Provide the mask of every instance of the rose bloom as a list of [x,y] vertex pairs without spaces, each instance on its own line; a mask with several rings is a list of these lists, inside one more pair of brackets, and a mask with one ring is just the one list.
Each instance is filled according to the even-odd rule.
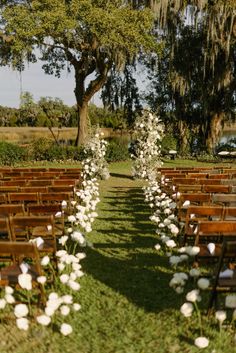
[[227,316],[226,313],[227,312],[223,310],[219,310],[215,312],[215,317],[220,323],[220,324],[224,323],[222,322],[225,321]]
[[187,303],[189,302],[185,303],[181,306],[180,311],[185,317],[190,317],[192,314],[194,308],[193,307],[192,303]]
[[209,287],[210,283],[210,281],[206,278],[200,278],[197,282],[198,287],[203,290],[207,289]]
[[65,336],[66,336],[72,333],[73,329],[72,329],[71,325],[64,323],[63,323],[60,328],[60,332]]
[[32,289],[32,277],[30,274],[26,273],[23,273],[18,276],[18,282],[19,284],[23,289],[30,290]]
[[4,309],[7,303],[5,299],[3,298],[1,299],[0,300],[0,309]]
[[29,323],[28,319],[24,318],[18,318],[16,321],[16,323],[17,327],[21,330],[27,331],[29,327]]
[[14,313],[17,318],[21,318],[27,316],[27,315],[29,311],[27,305],[23,304],[17,304],[14,309]]
[[191,302],[195,302],[200,300],[199,291],[200,290],[197,289],[193,290],[187,293],[186,298],[186,300]]
[[49,316],[45,315],[41,315],[37,317],[36,318],[37,322],[42,325],[44,326],[48,326],[51,321],[51,318]]
[[49,264],[50,260],[49,255],[48,257],[47,255],[43,257],[41,261],[41,265],[43,266],[47,266]]
[[200,337],[196,338],[194,342],[195,346],[197,346],[199,348],[206,348],[209,344],[209,340],[205,337]]

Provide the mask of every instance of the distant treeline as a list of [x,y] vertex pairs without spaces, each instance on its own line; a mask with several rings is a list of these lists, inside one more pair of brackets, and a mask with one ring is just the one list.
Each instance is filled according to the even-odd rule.
[[[76,106],[70,107],[64,104],[62,100],[58,98],[42,97],[36,104],[33,100],[32,95],[28,92],[22,93],[20,108],[13,108],[0,106],[0,126],[5,127],[20,127],[24,126],[39,127],[77,127],[78,122],[78,118]],[[118,129],[126,128],[126,122],[124,116],[123,111],[119,110],[112,112],[104,108],[98,107],[93,104],[89,104],[89,114],[90,124],[97,126]]]

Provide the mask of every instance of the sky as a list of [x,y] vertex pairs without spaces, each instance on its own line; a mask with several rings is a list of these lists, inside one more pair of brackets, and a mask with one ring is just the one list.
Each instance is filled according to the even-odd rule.
[[[70,106],[75,105],[74,88],[75,84],[73,72],[69,73],[65,72],[62,73],[61,78],[54,77],[53,75],[46,75],[41,67],[42,63],[38,62],[27,66],[20,76],[19,72],[13,70],[8,67],[0,67],[0,105],[3,106],[19,108],[21,90],[30,92],[33,96],[35,103],[42,97],[57,97],[62,99],[64,103]],[[94,104],[101,105],[98,94],[93,100]]]

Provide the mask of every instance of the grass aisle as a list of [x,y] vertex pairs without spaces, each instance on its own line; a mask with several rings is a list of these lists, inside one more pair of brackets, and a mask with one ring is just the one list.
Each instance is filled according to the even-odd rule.
[[[175,339],[178,334],[177,323],[173,315],[173,308],[179,305],[179,298],[175,296],[173,292],[167,289],[171,275],[166,272],[166,261],[159,257],[154,248],[156,243],[155,234],[155,228],[149,220],[150,209],[144,202],[144,197],[142,189],[142,182],[133,179],[127,173],[126,164],[123,171],[119,163],[119,170],[114,166],[111,172],[111,179],[102,182],[100,187],[102,196],[99,211],[99,216],[95,223],[95,231],[91,234],[90,238],[95,248],[87,250],[87,258],[83,265],[88,278],[82,283],[81,301],[85,319],[81,323],[81,332],[78,338],[78,348],[84,352],[122,353],[181,352],[178,343],[179,339]],[[171,328],[172,334],[168,334]]]

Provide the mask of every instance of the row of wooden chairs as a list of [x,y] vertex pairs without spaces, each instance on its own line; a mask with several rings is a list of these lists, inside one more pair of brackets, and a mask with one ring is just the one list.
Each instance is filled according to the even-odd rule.
[[35,243],[30,242],[8,241],[0,241],[0,252],[1,256],[5,256],[8,262],[8,265],[1,268],[0,273],[0,286],[14,286],[19,288],[18,280],[18,276],[22,273],[22,265],[25,259],[30,260],[30,265],[27,272],[31,275],[33,288],[37,290],[36,296],[38,305],[45,304],[46,300],[45,290],[43,285],[37,281],[37,277],[44,275],[44,272],[40,262],[39,252]]

